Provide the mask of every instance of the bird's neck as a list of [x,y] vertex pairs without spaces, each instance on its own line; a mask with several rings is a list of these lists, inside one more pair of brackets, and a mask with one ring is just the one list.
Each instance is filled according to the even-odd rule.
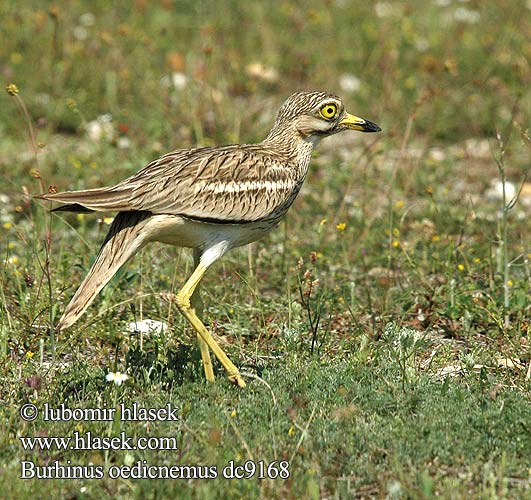
[[288,130],[280,130],[274,128],[262,143],[263,146],[270,148],[280,153],[287,160],[285,163],[286,168],[291,171],[297,181],[298,188],[293,193],[297,193],[307,175],[314,145],[318,141],[308,137],[303,137],[296,129]]
[[273,146],[292,157],[310,157],[314,146],[319,142],[320,136],[312,135],[305,136],[299,132],[296,128],[286,127],[274,127],[270,132],[266,139],[262,143],[269,146]]

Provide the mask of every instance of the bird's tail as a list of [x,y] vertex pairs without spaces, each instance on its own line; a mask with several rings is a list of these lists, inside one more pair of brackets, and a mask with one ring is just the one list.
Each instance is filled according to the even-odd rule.
[[143,247],[146,242],[148,233],[144,230],[147,222],[151,216],[150,212],[134,211],[120,212],[114,220],[102,246],[90,270],[68,305],[57,326],[59,331],[69,327],[79,319],[100,291],[111,279],[123,264],[138,251]]
[[132,194],[132,188],[117,186],[76,191],[53,193],[48,193],[35,196],[34,198],[65,203],[67,204],[54,209],[51,211],[68,211],[79,212],[102,211],[125,211],[134,210],[129,201]]

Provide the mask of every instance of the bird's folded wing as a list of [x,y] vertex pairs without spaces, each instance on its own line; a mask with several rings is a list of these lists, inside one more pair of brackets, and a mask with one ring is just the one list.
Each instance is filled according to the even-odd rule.
[[38,198],[68,203],[58,209],[78,211],[84,209],[103,211],[116,211],[141,210],[159,214],[179,215],[209,221],[232,222],[247,222],[256,221],[275,213],[291,203],[294,193],[299,187],[291,169],[286,168],[281,158],[249,148],[238,146],[229,146],[222,148],[209,148],[176,151],[163,156],[147,165],[144,169],[113,187],[42,195]]

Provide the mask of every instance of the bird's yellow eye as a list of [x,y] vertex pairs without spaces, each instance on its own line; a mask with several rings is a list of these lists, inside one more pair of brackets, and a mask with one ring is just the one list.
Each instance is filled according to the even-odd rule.
[[329,103],[320,108],[320,113],[321,117],[327,120],[331,120],[331,119],[335,118],[336,115],[338,110],[336,105],[332,103]]

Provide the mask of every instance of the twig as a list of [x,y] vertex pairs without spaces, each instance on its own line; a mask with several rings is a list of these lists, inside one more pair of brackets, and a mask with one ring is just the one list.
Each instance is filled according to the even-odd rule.
[[257,380],[264,385],[270,390],[273,402],[273,406],[277,406],[277,400],[275,395],[270,385],[263,379],[257,375],[251,372],[241,372],[241,375],[250,378]]
[[303,431],[302,430],[301,435],[295,448],[289,460],[290,464],[292,463],[295,456],[303,442],[307,434],[308,429],[314,417],[317,406],[317,402],[314,405],[310,416]]

